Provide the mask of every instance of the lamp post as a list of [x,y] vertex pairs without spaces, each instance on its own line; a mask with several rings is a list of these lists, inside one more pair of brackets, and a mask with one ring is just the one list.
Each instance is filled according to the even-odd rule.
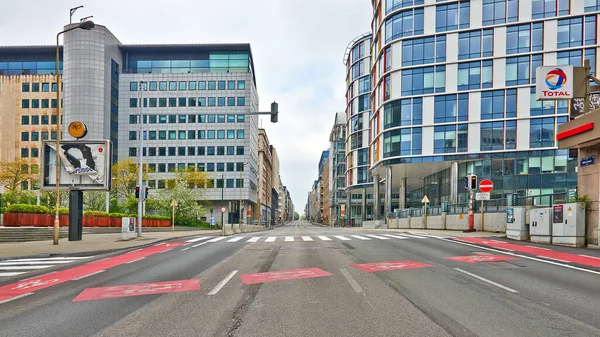
[[53,245],[59,245],[59,236],[60,220],[59,216],[60,198],[60,155],[61,123],[61,115],[60,110],[61,106],[60,95],[61,81],[60,83],[59,68],[60,57],[59,46],[59,36],[72,30],[79,29],[90,30],[95,27],[94,21],[84,21],[77,25],[68,28],[58,33],[56,37],[56,67],[55,71],[57,88],[57,103],[56,107],[57,111],[56,146],[56,187],[55,192],[56,196],[55,215],[53,237]]
[[243,183],[243,179],[242,175],[245,166],[249,165],[249,162],[244,162],[241,168],[240,173],[240,200],[238,210],[239,216],[238,214],[238,219],[240,226],[240,231],[243,232],[242,221],[242,210],[241,212],[242,206],[242,201]]
[[221,222],[222,236],[225,236],[224,223],[224,213],[222,210],[222,209],[224,206],[224,183],[225,185],[224,175],[225,174],[221,173],[218,175],[221,177],[222,183],[221,192],[222,190],[221,206],[221,210],[220,208],[221,214]]
[[138,209],[138,237],[142,237],[142,225],[143,209],[143,205],[145,198],[145,189],[142,185],[143,175],[143,150],[142,146],[143,140],[143,93],[144,89],[141,85],[147,83],[143,80],[139,80],[140,99],[139,104],[140,105],[139,128],[139,136],[138,153],[139,162],[138,169],[138,184],[139,188]]

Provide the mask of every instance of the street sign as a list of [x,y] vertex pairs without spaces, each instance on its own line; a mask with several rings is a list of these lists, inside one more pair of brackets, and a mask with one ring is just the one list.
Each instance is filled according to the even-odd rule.
[[485,179],[480,182],[479,188],[481,192],[488,193],[492,191],[494,186],[492,181],[487,179]]
[[588,156],[590,157],[585,157],[580,159],[580,167],[582,167],[594,164],[595,158],[595,156]]
[[476,200],[479,201],[486,200],[490,200],[490,193],[476,193]]
[[171,207],[177,207],[178,205],[179,204],[175,201],[177,200],[173,200],[171,204]]
[[425,195],[421,202],[425,204],[426,204],[430,202],[427,196]]
[[215,217],[211,217],[210,220],[210,224],[211,226],[215,226],[216,224],[216,219]]
[[224,206],[220,208],[221,213],[225,213],[227,210],[228,209]]

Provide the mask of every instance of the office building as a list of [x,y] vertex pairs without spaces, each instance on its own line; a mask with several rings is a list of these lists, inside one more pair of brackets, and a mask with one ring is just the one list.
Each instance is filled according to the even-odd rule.
[[345,161],[346,120],[344,113],[336,113],[333,126],[330,133],[329,138],[330,145],[329,152],[329,178],[328,182],[329,186],[329,203],[331,222],[331,226],[341,226],[342,222],[341,213],[342,205],[346,204],[345,181],[346,168]]

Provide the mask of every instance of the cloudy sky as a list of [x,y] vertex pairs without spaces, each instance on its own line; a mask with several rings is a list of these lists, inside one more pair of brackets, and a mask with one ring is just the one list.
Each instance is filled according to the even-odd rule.
[[0,13],[0,45],[54,45],[56,34],[69,19],[69,8],[84,5],[74,16],[74,21],[91,14],[97,24],[106,25],[123,44],[148,43],[220,43],[249,42],[253,51],[261,110],[268,111],[271,102],[277,100],[280,108],[279,123],[271,125],[266,117],[263,123],[272,144],[277,148],[281,164],[280,170],[282,182],[290,189],[296,209],[301,213],[312,182],[317,176],[317,166],[321,151],[328,147],[328,136],[334,120],[334,113],[344,111],[344,86],[345,70],[342,61],[346,46],[353,38],[369,30],[372,8],[368,0],[106,0],[2,0],[4,9]]

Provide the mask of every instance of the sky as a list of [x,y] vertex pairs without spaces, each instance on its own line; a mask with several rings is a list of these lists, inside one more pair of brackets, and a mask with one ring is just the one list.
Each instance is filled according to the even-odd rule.
[[56,35],[68,21],[70,8],[83,5],[73,16],[73,21],[92,15],[95,23],[106,26],[123,44],[214,43],[250,43],[253,54],[261,111],[269,111],[271,101],[279,102],[279,123],[271,124],[268,116],[263,118],[262,124],[272,145],[276,148],[279,156],[281,181],[290,191],[296,209],[301,215],[311,186],[318,174],[318,162],[322,151],[329,147],[328,139],[336,112],[343,112],[345,108],[345,69],[343,58],[346,47],[352,39],[370,30],[372,8],[369,0],[120,0],[1,0],[11,4],[0,12],[0,45],[54,45]]

